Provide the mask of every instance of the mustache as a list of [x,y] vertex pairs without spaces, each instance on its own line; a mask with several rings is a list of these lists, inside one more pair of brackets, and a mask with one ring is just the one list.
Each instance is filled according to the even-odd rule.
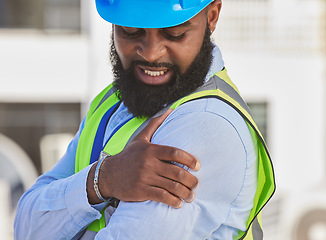
[[168,68],[176,72],[179,72],[179,68],[175,65],[170,63],[160,62],[151,62],[140,60],[136,60],[132,61],[129,68],[130,70],[134,68],[136,65],[140,65],[149,67],[164,68]]

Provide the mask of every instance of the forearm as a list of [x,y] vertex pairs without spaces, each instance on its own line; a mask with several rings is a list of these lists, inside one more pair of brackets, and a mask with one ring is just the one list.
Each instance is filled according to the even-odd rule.
[[41,176],[33,187],[23,195],[18,207],[15,222],[15,239],[44,239],[44,235],[48,239],[71,239],[89,225],[93,221],[101,216],[99,212],[89,205],[86,193],[86,180],[90,166],[80,172],[69,177],[61,179],[54,179],[45,175]]
[[[152,201],[146,201],[144,202],[132,203],[120,202],[118,209],[115,212],[110,219],[109,225],[105,228],[99,231],[94,240],[138,239],[146,240],[157,239],[164,239],[175,240],[180,239],[187,240],[199,239],[192,233],[199,215],[199,209],[196,203],[185,203],[182,208],[176,209],[165,204]],[[201,239],[204,239],[203,234]]]
[[69,145],[65,154],[57,164],[48,172],[39,177],[36,182],[22,197],[19,203],[17,210],[14,227],[14,235],[16,240],[24,239],[44,239],[46,235],[46,239],[71,239],[91,222],[100,216],[99,212],[93,208],[88,204],[86,192],[86,179],[89,169],[88,167],[75,175],[75,156],[80,134],[84,126],[85,120],[81,123],[80,128],[75,137]]

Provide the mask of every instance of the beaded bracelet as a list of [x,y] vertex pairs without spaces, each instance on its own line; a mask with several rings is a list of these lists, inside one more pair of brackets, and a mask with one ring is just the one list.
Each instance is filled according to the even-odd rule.
[[109,154],[102,152],[101,151],[101,155],[100,159],[97,164],[95,172],[94,181],[94,189],[98,198],[102,201],[105,202],[107,202],[111,199],[104,199],[101,194],[99,190],[98,181],[99,174],[100,168],[105,159],[109,156],[110,156]]

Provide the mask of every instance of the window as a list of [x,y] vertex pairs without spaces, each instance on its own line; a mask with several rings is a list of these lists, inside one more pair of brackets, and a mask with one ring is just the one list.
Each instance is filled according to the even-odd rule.
[[265,141],[268,142],[268,127],[267,129],[268,124],[267,120],[268,118],[267,114],[268,108],[268,106],[266,102],[250,102],[252,103],[248,103],[249,108],[250,108],[253,118],[259,129],[264,138]]
[[75,134],[78,129],[80,122],[80,103],[0,103],[0,132],[16,142],[29,156],[32,160],[39,173],[41,173],[40,141],[42,137],[49,134],[66,133]]
[[305,0],[282,1],[278,2],[274,0],[232,0],[228,1],[223,1],[223,5],[220,19],[215,32],[217,43],[225,49],[236,51],[255,51],[260,52],[265,51],[279,52],[283,54],[286,52],[293,52],[296,54],[299,52],[305,52],[310,53],[314,52],[318,53],[326,48],[326,16],[325,18],[326,1],[322,0],[304,1]]
[[53,30],[61,30],[80,31],[81,26],[80,21],[80,0],[0,0],[0,28],[17,28],[30,29]]

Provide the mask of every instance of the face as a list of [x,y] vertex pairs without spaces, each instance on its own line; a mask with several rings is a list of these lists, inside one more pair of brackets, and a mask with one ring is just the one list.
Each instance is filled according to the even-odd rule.
[[174,27],[159,29],[153,29],[133,28],[118,26],[114,26],[113,44],[111,51],[111,58],[117,87],[120,91],[120,97],[131,112],[136,116],[152,116],[158,111],[166,105],[192,92],[201,85],[209,69],[210,63],[212,58],[211,53],[213,47],[210,41],[210,32],[215,29],[219,11],[211,11],[214,7],[209,6],[190,20],[180,25]]
[[[144,61],[150,63],[163,63],[178,66],[181,74],[184,74],[199,52],[202,44],[208,19],[207,18],[207,10],[205,9],[198,14],[193,18],[183,24],[174,27],[159,29],[129,28],[131,27],[114,26],[114,38],[115,48],[125,70],[129,68],[133,61]],[[173,70],[163,66],[161,67],[150,67],[137,64],[134,69],[134,73],[138,80],[151,85],[160,85],[169,82],[174,74]]]

